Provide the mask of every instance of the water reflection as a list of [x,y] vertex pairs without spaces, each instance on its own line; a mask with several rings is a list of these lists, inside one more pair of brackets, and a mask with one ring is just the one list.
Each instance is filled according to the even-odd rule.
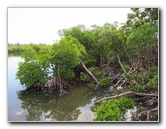
[[[74,87],[69,90],[66,95],[62,96],[59,96],[55,93],[48,93],[50,92],[41,93],[31,92],[27,90],[24,90],[17,92],[18,98],[22,101],[21,105],[22,109],[26,110],[28,112],[26,116],[26,120],[29,121],[42,121],[42,119],[52,121],[75,121],[78,119],[79,121],[78,117],[81,113],[84,114],[86,108],[90,109],[90,106],[94,104],[91,103],[95,101],[91,99],[94,97],[93,94],[87,94],[91,92],[89,91],[91,90],[86,87],[81,86],[75,87]],[[90,118],[88,117],[89,121],[91,121],[93,117],[92,112],[88,110],[90,112],[86,115],[90,114]],[[83,108],[84,110],[80,110],[82,109],[79,107],[85,107],[85,109]]]
[[[72,88],[68,90],[66,95],[58,96],[55,92],[53,93],[43,93],[31,92],[27,90],[26,91],[22,85],[21,86],[19,80],[16,80],[15,77],[16,71],[17,73],[18,64],[20,61],[24,61],[19,57],[9,57],[8,60],[8,120],[11,121],[92,121],[92,120],[94,116],[90,106],[94,104],[93,103],[94,94],[90,94],[88,93],[92,90],[84,86],[77,86]],[[88,116],[88,120],[85,119],[84,115]]]
[[[19,57],[9,57],[8,60],[8,120],[11,121],[79,121],[83,121],[87,122],[88,121],[92,121],[94,117],[93,109],[94,105],[94,101],[98,100],[102,98],[119,94],[128,90],[127,88],[122,91],[117,91],[108,87],[108,89],[101,89],[98,91],[93,91],[87,87],[85,86],[77,86],[73,87],[67,91],[67,94],[65,95],[60,96],[54,92],[52,93],[47,92],[43,93],[33,92],[26,90],[25,91],[21,84],[20,86],[19,80],[14,79],[17,71],[19,61],[24,61]],[[128,121],[132,121],[131,115],[140,113],[140,112],[155,108],[156,107],[152,105],[136,104],[136,107],[134,111],[128,113],[129,118]],[[150,120],[155,121],[159,120],[158,119],[154,113],[150,119]],[[143,118],[141,120],[145,121],[147,119]]]

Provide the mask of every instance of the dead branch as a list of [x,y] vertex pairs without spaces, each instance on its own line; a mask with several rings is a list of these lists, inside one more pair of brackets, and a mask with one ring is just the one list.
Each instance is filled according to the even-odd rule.
[[139,96],[143,96],[154,97],[158,97],[158,95],[154,94],[149,94],[141,93],[130,91],[126,92],[123,93],[118,95],[112,96],[105,98],[99,100],[94,103],[97,104],[98,104],[105,100],[118,98],[122,96],[129,95],[130,94]]
[[158,97],[158,95],[154,94],[149,94],[143,93],[133,92],[134,95],[143,96],[154,97]]
[[131,66],[130,71],[129,69],[128,74],[130,74],[134,73],[137,69],[135,65],[135,64],[134,62]]
[[117,86],[118,85],[121,80],[120,80],[114,85]]
[[95,89],[97,89],[100,83],[92,73],[87,69],[85,65],[82,61],[82,60],[78,58],[78,59],[81,63],[86,72],[90,75],[97,84]]
[[118,54],[117,55],[118,61],[122,69],[123,69],[124,73],[127,73],[123,66],[121,62]]
[[132,94],[134,92],[130,91],[127,91],[129,92],[125,92],[123,93],[118,95],[112,96],[105,98],[99,100],[94,103],[96,104],[100,103],[105,100],[118,98],[122,96],[129,95],[127,94]]
[[120,85],[120,87],[126,82],[126,78]]
[[152,102],[156,100],[154,99],[158,99],[156,97],[152,98],[152,99],[145,102],[146,103]]
[[110,58],[109,62],[105,65],[104,69],[108,67],[111,62],[112,58]]

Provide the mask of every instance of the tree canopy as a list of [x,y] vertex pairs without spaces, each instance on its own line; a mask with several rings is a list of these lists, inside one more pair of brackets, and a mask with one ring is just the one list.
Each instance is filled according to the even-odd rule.
[[[20,44],[15,45],[9,44],[9,51],[12,52],[19,50],[22,54],[21,56],[24,58],[24,62],[19,63],[19,67],[16,76],[27,89],[32,87],[52,89],[56,91],[68,87],[77,82],[85,83],[90,87],[94,87],[96,82],[96,89],[99,87],[103,88],[112,85],[115,87],[127,86],[132,91],[139,91],[149,93],[148,95],[156,96],[158,92],[158,50],[159,46],[158,41],[159,36],[158,27],[159,20],[158,17],[158,8],[130,8],[134,12],[128,14],[128,20],[120,26],[118,28],[117,22],[112,23],[105,23],[104,25],[100,26],[94,24],[89,28],[87,28],[83,25],[79,25],[69,28],[67,28],[57,31],[61,39],[52,45],[35,45],[31,44],[24,49],[20,49]],[[124,115],[128,108],[133,108],[133,100],[125,98],[121,98],[118,100],[104,102],[101,106],[96,109],[98,116],[93,120],[124,120]],[[124,102],[129,103],[126,108]],[[158,101],[155,97],[154,102]],[[110,107],[110,103],[114,105]],[[118,116],[120,111],[121,116]],[[104,109],[106,112],[102,113]]]

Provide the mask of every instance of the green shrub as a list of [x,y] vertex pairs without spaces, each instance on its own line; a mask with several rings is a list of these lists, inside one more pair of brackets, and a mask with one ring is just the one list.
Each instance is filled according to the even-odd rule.
[[80,75],[80,80],[83,81],[89,81],[90,79],[88,75],[83,72],[81,72]]
[[149,68],[149,73],[148,74],[150,78],[153,78],[157,73],[158,75],[158,67],[154,66],[153,66]]
[[126,120],[125,117],[125,113],[126,113],[128,109],[133,109],[134,107],[134,103],[132,99],[131,98],[121,97],[119,99],[113,100],[109,100],[102,102],[102,104],[98,106],[93,110],[97,111],[95,113],[96,118],[95,116],[94,121],[122,121]]
[[96,87],[95,86],[95,84],[93,83],[89,83],[86,85],[90,88]]
[[46,78],[47,80],[47,76],[48,72],[47,69],[41,68],[41,64],[39,62],[35,61],[30,61],[32,62],[21,62],[19,63],[19,67],[17,72],[16,75],[16,79],[19,79],[20,80],[20,84],[24,85],[22,84],[24,84],[26,88],[33,86],[40,86],[44,85],[47,81]]
[[158,88],[158,67],[154,66],[152,66],[151,68],[150,66],[148,73],[144,73],[143,75],[139,76],[133,76],[133,79],[135,79],[137,83],[137,85],[131,86],[130,85],[130,89],[134,91],[147,92],[151,90],[157,90]]
[[101,77],[105,72],[103,69],[101,70],[95,70],[94,73],[95,71],[95,75],[97,78],[101,78]]
[[144,85],[139,85],[137,86],[136,87],[137,91],[144,92],[146,91],[146,86]]
[[146,84],[147,88],[157,90],[158,88],[158,75],[155,75],[157,76],[153,76],[155,77],[153,78]]
[[91,67],[87,69],[91,72],[94,72],[95,70],[95,68],[93,67]]
[[105,78],[101,80],[100,83],[100,87],[105,87],[110,85],[110,79]]

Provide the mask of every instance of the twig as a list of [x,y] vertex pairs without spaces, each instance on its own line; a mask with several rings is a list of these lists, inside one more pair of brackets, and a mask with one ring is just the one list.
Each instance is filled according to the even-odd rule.
[[157,98],[155,97],[150,100],[145,102],[146,103],[148,103],[154,100],[155,99]]
[[125,80],[121,83],[120,87],[124,84],[126,80]]
[[117,86],[118,85],[121,80],[120,80],[114,85]]

